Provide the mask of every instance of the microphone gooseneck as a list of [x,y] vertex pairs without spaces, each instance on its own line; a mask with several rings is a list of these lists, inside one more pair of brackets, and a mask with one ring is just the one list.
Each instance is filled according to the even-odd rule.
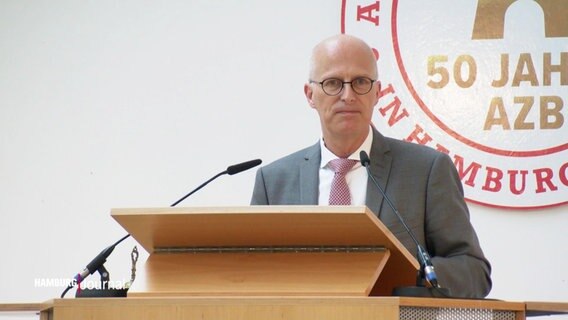
[[199,190],[214,180],[221,176],[226,174],[233,175],[252,168],[261,164],[263,160],[257,159],[229,166],[226,170],[219,173],[214,176],[190,192],[172,204],[171,203],[170,207],[174,207],[181,202],[191,195]]
[[[68,291],[76,285],[78,285],[87,277],[98,270],[101,274],[105,273],[106,277],[108,277],[108,273],[104,267],[104,264],[116,246],[130,236],[130,234],[128,234],[112,245],[102,250],[87,266],[87,267],[76,275],[68,286],[61,295],[62,299]],[[245,171],[261,164],[263,162],[259,159],[257,159],[229,166],[226,170],[219,173],[208,180],[180,199],[169,206],[174,207],[188,197],[202,188],[206,185],[220,176],[226,174],[233,175]],[[104,296],[104,294],[100,296]]]
[[400,222],[415,244],[417,248],[417,257],[421,268],[420,272],[424,275],[425,280],[434,288],[440,288],[436,274],[429,254],[417,240],[414,234],[407,224],[390,199],[370,171],[370,161],[369,157],[365,151],[360,151],[360,160],[362,165],[366,168],[369,179],[370,178],[381,194],[386,202]]

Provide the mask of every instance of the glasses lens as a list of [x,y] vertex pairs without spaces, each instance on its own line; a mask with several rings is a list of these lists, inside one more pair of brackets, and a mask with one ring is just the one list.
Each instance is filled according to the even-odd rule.
[[343,86],[343,82],[342,81],[338,79],[331,78],[323,81],[322,86],[322,88],[325,93],[329,95],[334,95],[338,94],[341,90]]
[[371,90],[373,82],[371,79],[362,77],[361,78],[357,78],[352,81],[351,83],[353,90],[357,93],[362,95],[367,93]]

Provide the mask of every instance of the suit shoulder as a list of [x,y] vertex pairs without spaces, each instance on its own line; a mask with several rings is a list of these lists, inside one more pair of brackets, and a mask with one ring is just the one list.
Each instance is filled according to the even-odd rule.
[[276,171],[284,169],[289,169],[294,166],[298,165],[312,158],[320,156],[319,153],[319,144],[317,144],[297,151],[276,160],[270,163],[263,167],[263,171]]
[[396,139],[388,137],[384,137],[388,143],[391,150],[399,154],[406,154],[410,155],[414,157],[427,158],[431,159],[441,157],[447,157],[448,155],[444,153],[427,146]]

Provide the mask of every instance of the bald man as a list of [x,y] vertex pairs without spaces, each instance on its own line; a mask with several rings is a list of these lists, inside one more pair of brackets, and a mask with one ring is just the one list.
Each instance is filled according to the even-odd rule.
[[[373,211],[411,253],[416,256],[417,247],[373,184],[359,160],[360,151],[365,151],[371,158],[370,172],[384,189],[423,247],[430,253],[440,284],[451,291],[453,297],[484,298],[489,292],[492,286],[490,275],[491,268],[480,247],[477,236],[470,222],[468,209],[463,197],[463,189],[455,167],[447,155],[430,148],[385,137],[371,125],[373,110],[379,99],[380,85],[375,57],[371,48],[362,39],[342,34],[326,39],[313,48],[308,82],[303,87],[308,104],[319,116],[322,135],[316,144],[287,156],[259,169],[257,173],[251,203],[252,205],[364,205]],[[349,163],[341,181],[336,180],[337,162]]]

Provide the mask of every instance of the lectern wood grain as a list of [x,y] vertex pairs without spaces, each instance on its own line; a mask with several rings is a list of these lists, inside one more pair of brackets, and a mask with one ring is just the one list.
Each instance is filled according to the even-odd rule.
[[[381,297],[187,297],[183,298],[163,297],[162,298],[58,299],[48,302],[42,310],[42,319],[67,320],[87,319],[124,320],[134,319],[139,320],[149,319],[156,320],[166,319],[239,320],[262,320],[269,319],[292,320],[343,320],[347,319],[368,320],[398,320],[405,309],[427,309],[433,311],[463,310],[469,314],[462,319],[480,319],[478,310],[484,315],[483,319],[490,318],[493,311],[504,311],[509,315],[506,319],[524,320],[524,303],[517,303],[498,301],[470,300]],[[425,319],[417,316],[409,319]]]
[[[414,285],[418,263],[403,246],[368,208],[351,206],[326,207],[322,206],[249,206],[245,207],[217,207],[114,209],[111,215],[151,254],[128,296],[201,295],[368,295],[372,292],[379,295],[390,295],[394,286]],[[243,253],[230,253],[235,249]]]
[[294,253],[233,253],[215,254],[211,253],[197,254],[163,254],[153,255],[149,258],[144,281],[146,288],[138,287],[128,296],[139,296],[138,292],[154,292],[155,296],[210,295],[305,295],[343,295],[368,296],[389,254],[389,250],[381,252],[345,253],[308,253],[304,252]]

